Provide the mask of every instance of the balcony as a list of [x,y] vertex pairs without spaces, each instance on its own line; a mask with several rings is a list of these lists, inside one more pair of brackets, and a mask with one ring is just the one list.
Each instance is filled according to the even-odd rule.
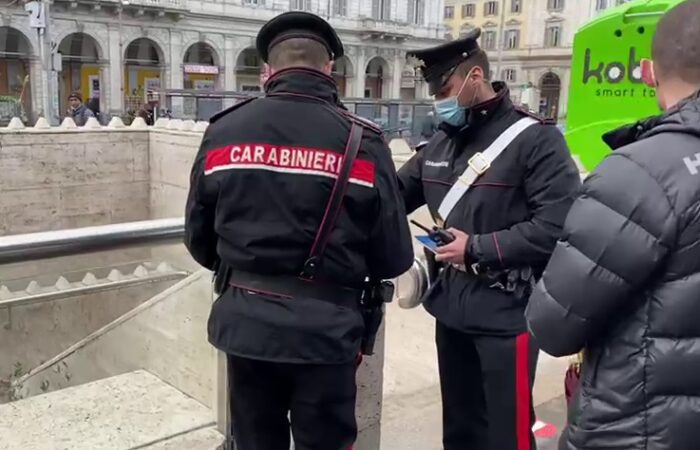
[[[529,46],[525,48],[511,49],[504,49],[501,56],[503,61],[519,61],[524,62],[546,60],[571,60],[572,48],[569,46],[554,47],[534,46]],[[487,51],[492,60],[495,61],[498,50],[494,49],[489,49]]]
[[154,13],[158,16],[163,16],[166,12],[177,13],[183,13],[189,10],[187,0],[91,0],[55,0],[57,4],[68,4],[70,9],[75,9],[82,6],[94,10],[98,10],[102,8],[112,9],[116,10],[121,7],[127,10],[131,10],[135,11],[136,15],[142,15],[147,12]]
[[377,40],[403,42],[411,37],[411,27],[406,23],[394,21],[386,21],[369,18],[360,18],[359,22],[358,31],[362,34],[362,38],[368,40]]
[[136,6],[142,6],[148,8],[158,9],[175,10],[187,10],[187,0],[130,0],[129,4]]

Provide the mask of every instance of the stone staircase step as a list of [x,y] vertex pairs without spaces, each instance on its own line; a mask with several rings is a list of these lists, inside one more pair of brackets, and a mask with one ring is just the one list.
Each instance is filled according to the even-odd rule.
[[[64,449],[77,450],[126,450],[136,448],[170,449],[175,447],[161,446],[174,439],[187,439],[187,433],[214,426],[214,416],[210,409],[145,371],[140,370],[6,404],[0,406],[0,450],[16,450],[21,449],[44,450]],[[178,447],[196,450],[212,449],[205,439],[203,448],[185,445]],[[200,434],[194,438],[209,438],[209,433]]]
[[200,429],[181,435],[144,447],[144,450],[215,450],[223,443],[224,437],[214,426]]

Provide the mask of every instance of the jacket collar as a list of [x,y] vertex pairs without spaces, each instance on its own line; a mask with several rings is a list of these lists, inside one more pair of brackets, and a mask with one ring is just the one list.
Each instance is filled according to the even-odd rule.
[[606,133],[601,138],[613,151],[642,139],[664,132],[680,132],[700,136],[700,89],[662,114],[640,120],[632,124],[626,125]]
[[332,77],[328,76],[321,72],[313,69],[300,67],[298,68],[289,68],[277,72],[268,79],[264,87],[266,94],[294,94],[304,96],[311,96],[331,103],[335,105],[339,103],[337,87]]

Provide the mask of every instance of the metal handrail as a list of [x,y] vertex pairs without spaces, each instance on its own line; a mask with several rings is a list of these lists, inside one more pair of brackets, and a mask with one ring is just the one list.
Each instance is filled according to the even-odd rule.
[[145,244],[149,245],[182,242],[184,235],[184,218],[171,218],[80,228],[74,229],[4,236],[0,237],[0,265],[21,262],[102,251],[133,247]]

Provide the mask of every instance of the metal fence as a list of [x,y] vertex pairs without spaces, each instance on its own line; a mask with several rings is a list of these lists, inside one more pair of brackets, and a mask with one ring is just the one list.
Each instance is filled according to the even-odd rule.
[[[414,146],[420,139],[420,133],[425,121],[431,120],[427,115],[432,109],[432,102],[428,100],[421,101],[417,100],[413,101],[355,98],[343,99],[343,104],[352,112],[377,124],[385,131],[387,138],[402,137],[407,139]],[[252,96],[261,96],[261,92],[174,90],[167,89],[153,93],[152,97],[157,104],[156,111],[156,117],[165,116],[170,118],[198,120],[207,120],[214,114]]]

